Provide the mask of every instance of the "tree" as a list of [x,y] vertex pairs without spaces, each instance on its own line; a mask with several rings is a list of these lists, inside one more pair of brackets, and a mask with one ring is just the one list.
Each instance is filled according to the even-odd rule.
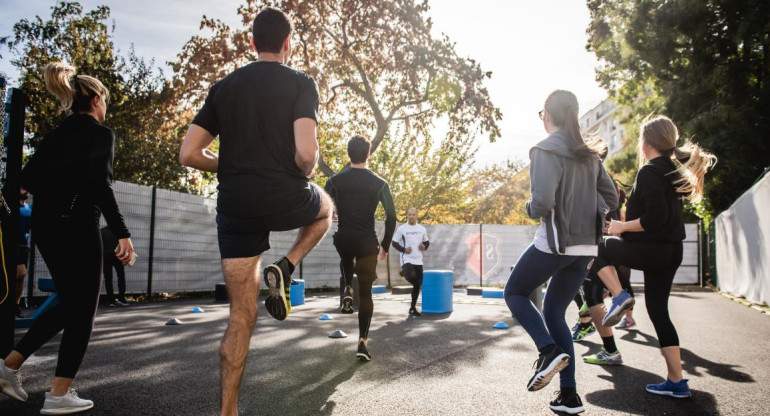
[[[320,170],[327,177],[347,163],[343,141],[354,134],[364,134],[372,140],[372,155],[390,140],[410,140],[415,137],[432,143],[431,130],[436,119],[447,119],[449,126],[449,134],[433,147],[459,154],[468,151],[472,138],[484,133],[492,140],[499,136],[500,111],[491,102],[483,82],[490,77],[474,60],[458,56],[451,41],[445,36],[438,38],[432,36],[427,1],[403,0],[386,1],[370,0],[327,0],[319,1],[269,0],[262,2],[248,0],[238,10],[244,26],[234,30],[219,20],[204,17],[200,28],[212,31],[210,37],[195,36],[190,39],[174,64],[174,87],[180,94],[180,102],[197,109],[209,87],[234,69],[256,59],[248,41],[253,18],[263,6],[274,6],[289,13],[295,25],[293,65],[313,76],[319,87],[322,100],[319,131],[321,150]],[[407,135],[397,136],[396,131],[408,131]],[[453,156],[445,155],[447,161]]]
[[732,1],[726,0],[681,0],[664,2],[653,0],[589,0],[587,4],[591,14],[588,47],[603,63],[597,70],[597,79],[618,104],[628,105],[637,121],[650,112],[665,113],[675,121],[683,137],[689,137],[719,157],[717,167],[706,177],[706,199],[704,205],[695,208],[707,216],[724,210],[749,187],[770,161],[770,97],[770,3],[763,0]]
[[503,163],[479,170],[473,174],[473,178],[467,190],[470,208],[466,212],[464,222],[469,223],[503,224],[516,225],[528,225],[537,224],[537,221],[530,219],[526,213],[525,204],[530,196],[530,181],[528,165],[524,161],[516,160]]
[[136,56],[132,47],[127,58],[120,56],[114,48],[111,29],[106,24],[110,15],[109,7],[101,6],[85,13],[81,4],[61,2],[52,7],[51,19],[45,20],[38,16],[31,20],[23,19],[13,26],[13,35],[5,38],[0,43],[8,46],[15,58],[12,62],[20,71],[20,86],[30,97],[26,127],[28,145],[34,149],[48,132],[52,132],[65,116],[51,95],[46,92],[41,68],[51,61],[62,60],[75,66],[79,73],[93,76],[100,80],[110,92],[106,124],[114,130],[117,136],[114,165],[115,179],[148,185],[153,184],[166,188],[191,191],[195,188],[186,177],[186,171],[177,161],[178,145],[181,133],[180,116],[175,113],[171,85],[155,67],[152,61],[148,63]]

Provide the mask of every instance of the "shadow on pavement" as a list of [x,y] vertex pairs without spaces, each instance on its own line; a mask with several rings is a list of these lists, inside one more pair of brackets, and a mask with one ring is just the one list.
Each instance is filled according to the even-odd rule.
[[[702,376],[701,369],[710,375],[721,378],[725,380],[737,382],[755,382],[754,378],[750,375],[735,369],[741,366],[736,365],[719,363],[708,360],[697,355],[688,349],[681,348],[682,369],[693,376]],[[659,345],[657,339],[650,335],[634,330],[630,330],[619,339],[642,345],[653,347],[657,349]],[[645,339],[639,339],[639,336]]]
[[608,374],[598,376],[613,383],[613,388],[589,393],[585,395],[584,400],[595,406],[614,411],[643,415],[720,415],[715,397],[709,393],[693,389],[691,399],[676,399],[669,397],[652,395],[645,391],[645,384],[662,382],[664,380],[659,376],[649,372],[626,366],[602,367]]

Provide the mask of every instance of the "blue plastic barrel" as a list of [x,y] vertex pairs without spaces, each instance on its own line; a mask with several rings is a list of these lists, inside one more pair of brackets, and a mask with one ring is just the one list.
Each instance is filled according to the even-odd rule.
[[292,281],[290,288],[290,300],[291,306],[302,305],[305,303],[305,280],[301,280],[297,279]]
[[422,312],[431,313],[448,313],[453,311],[453,271],[447,270],[426,270],[423,275],[422,296]]

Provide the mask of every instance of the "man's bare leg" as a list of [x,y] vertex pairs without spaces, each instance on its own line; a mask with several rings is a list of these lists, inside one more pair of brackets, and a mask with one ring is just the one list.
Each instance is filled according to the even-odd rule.
[[238,416],[238,395],[242,377],[248,353],[250,339],[256,322],[257,312],[257,304],[254,300],[258,297],[259,285],[258,273],[260,256],[253,257],[226,259],[222,260],[223,271],[230,302],[230,315],[227,328],[223,337],[220,349],[221,387],[221,416]]
[[333,205],[331,199],[326,192],[321,191],[321,207],[315,221],[310,224],[300,228],[296,239],[287,254],[286,257],[292,265],[298,265],[311,250],[319,243],[331,226],[332,221]]

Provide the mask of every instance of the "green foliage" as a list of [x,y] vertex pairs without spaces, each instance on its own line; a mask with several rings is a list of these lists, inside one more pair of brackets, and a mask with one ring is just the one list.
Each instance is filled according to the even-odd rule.
[[638,153],[637,146],[626,146],[621,152],[607,159],[605,163],[606,169],[614,179],[619,181],[626,185],[633,185],[638,169]]
[[528,225],[537,224],[537,221],[531,219],[526,215],[525,204],[530,197],[530,182],[528,166],[522,161],[507,161],[507,162],[476,171],[473,175],[473,180],[469,182],[467,189],[469,209],[465,213],[464,222],[469,223],[503,224],[516,225]]
[[114,130],[117,137],[114,164],[115,179],[146,185],[156,184],[164,188],[189,191],[199,190],[194,183],[194,179],[177,161],[178,148],[185,124],[185,115],[176,114],[172,99],[174,95],[170,84],[154,66],[154,62],[147,62],[136,56],[132,48],[126,57],[118,56],[112,41],[113,32],[108,25],[110,11],[105,5],[85,13],[81,4],[60,2],[53,7],[50,19],[46,20],[38,16],[31,20],[23,19],[13,26],[13,36],[8,37],[1,43],[7,45],[15,58],[11,62],[21,71],[20,86],[30,97],[25,129],[27,144],[34,149],[49,132],[53,131],[66,115],[61,112],[56,101],[46,90],[43,81],[42,68],[47,63],[60,60],[71,64],[77,68],[78,73],[90,75],[100,80],[111,93],[105,124]]
[[589,0],[587,4],[591,15],[588,46],[603,63],[597,71],[597,79],[610,93],[617,103],[631,108],[632,125],[649,113],[665,113],[676,122],[683,137],[688,137],[719,157],[718,165],[706,178],[705,205],[692,209],[707,217],[725,209],[752,184],[754,180],[770,162],[770,24],[770,4],[765,0],[675,0],[662,2],[657,0]]

